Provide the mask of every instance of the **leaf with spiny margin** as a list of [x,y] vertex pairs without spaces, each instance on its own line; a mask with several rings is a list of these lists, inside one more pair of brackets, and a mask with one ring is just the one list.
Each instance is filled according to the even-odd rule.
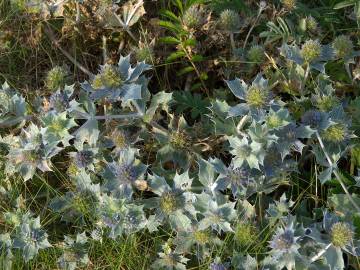
[[231,107],[228,105],[226,101],[215,100],[215,101],[211,103],[210,109],[211,113],[207,115],[209,117],[214,129],[214,134],[217,135],[227,135],[229,136],[237,134],[236,124],[239,120],[236,118],[227,118],[228,114],[229,111]]
[[242,100],[244,100],[245,99],[248,86],[244,81],[239,79],[240,78],[237,78],[231,81],[226,81],[227,84],[232,93],[238,98]]
[[192,182],[193,179],[189,177],[189,172],[188,170],[181,174],[179,175],[176,171],[176,173],[174,177],[174,187],[178,189],[185,190],[187,190],[191,188]]
[[[349,196],[345,194],[332,194],[328,199],[329,206],[333,207],[338,214],[345,217],[346,220],[351,221],[357,215],[359,217],[360,213],[354,213],[353,205],[350,201]],[[360,205],[360,196],[356,194],[351,194],[352,199],[354,200],[357,205]]]
[[70,129],[77,126],[73,118],[67,118],[67,112],[63,112],[59,114],[54,113],[50,112],[42,118],[43,123],[46,128],[45,128],[43,132],[45,142],[51,143],[55,141],[61,141],[65,146],[69,146],[69,140],[73,138],[69,133]]
[[158,109],[158,108],[162,108],[166,110],[167,112],[169,104],[172,100],[172,93],[167,93],[163,91],[156,94],[151,98],[151,101],[150,105],[146,111],[146,112],[143,118],[146,123],[149,123],[153,119],[155,114]]
[[38,217],[27,220],[23,220],[19,227],[17,229],[16,235],[14,239],[13,246],[15,248],[21,249],[23,252],[23,257],[26,263],[37,255],[40,249],[48,248],[52,246],[48,241],[47,237],[49,236],[47,234],[41,227],[39,215]]
[[153,175],[149,175],[148,177],[150,181],[149,186],[150,184],[151,191],[160,196],[165,192],[167,192],[171,191],[171,187],[168,184],[164,177],[159,176],[155,174]]
[[5,82],[0,89],[0,127],[8,127],[16,125],[26,120],[26,107],[27,105],[24,98],[15,91],[10,89],[9,85]]
[[200,183],[207,189],[208,189],[212,192],[214,190],[215,186],[214,187],[215,178],[215,174],[216,172],[212,163],[210,162],[200,158],[198,161],[199,171],[198,175]]

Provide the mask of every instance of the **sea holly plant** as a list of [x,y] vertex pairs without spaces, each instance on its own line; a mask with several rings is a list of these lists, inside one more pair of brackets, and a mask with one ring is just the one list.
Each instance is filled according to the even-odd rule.
[[63,252],[62,256],[57,260],[58,264],[61,269],[70,270],[74,270],[78,268],[76,267],[82,266],[86,266],[90,261],[88,256],[89,244],[88,238],[84,232],[76,235],[75,239],[69,236],[64,236],[64,241],[62,244],[63,248]]
[[9,85],[5,82],[0,89],[0,127],[10,127],[21,123],[26,120],[27,110],[27,105],[24,98],[15,91],[16,90],[11,89]]
[[291,210],[291,206],[292,208],[295,202],[290,199],[288,199],[285,193],[280,197],[279,201],[275,201],[275,203],[270,203],[268,208],[266,212],[267,212],[268,217],[269,221],[273,224],[280,220],[284,220],[284,222],[286,222]]
[[300,245],[299,243],[301,237],[296,234],[295,221],[291,216],[289,218],[288,224],[284,227],[278,227],[276,231],[269,244],[271,249],[270,254],[272,260],[272,264],[276,264],[277,269],[281,269],[285,267],[288,269],[294,269],[295,265],[299,265],[298,260],[303,260],[299,252]]
[[[107,26],[111,28],[115,28],[122,27],[129,35],[133,40],[137,40],[133,33],[130,29],[134,24],[138,22],[141,17],[145,14],[145,10],[143,6],[143,0],[139,0],[135,2],[133,1],[129,1],[122,6],[122,16],[119,16],[116,12],[117,9],[116,6],[114,7],[113,3],[104,3],[108,5],[103,16]],[[118,1],[111,1],[114,2],[120,2]]]
[[233,136],[228,138],[229,143],[231,148],[230,153],[234,155],[233,162],[233,168],[240,168],[243,164],[247,164],[251,168],[260,169],[260,165],[263,165],[263,162],[265,154],[264,150],[261,144],[255,141],[250,141],[245,136],[241,139],[237,137]]
[[113,130],[109,131],[108,135],[104,136],[103,145],[105,147],[111,149],[114,156],[122,155],[120,153],[125,152],[129,150],[129,149],[133,151],[135,150],[134,145],[136,142],[140,141],[139,134],[138,130],[134,130],[134,126],[130,125],[124,125],[116,127]]
[[40,249],[45,249],[51,247],[51,245],[48,240],[48,235],[41,227],[40,221],[40,217],[35,217],[37,218],[24,219],[16,229],[15,235],[13,241],[13,247],[22,250],[23,257],[26,262],[32,259],[36,255],[37,255]]
[[57,91],[51,95],[48,101],[48,106],[44,106],[46,107],[43,109],[55,111],[57,113],[61,113],[68,110],[71,106],[73,108],[76,103],[75,102],[72,98],[74,91],[74,85],[65,85],[64,89],[57,89]]
[[116,198],[110,195],[103,194],[100,199],[99,205],[97,209],[99,214],[99,221],[97,222],[97,226],[102,229],[109,229],[108,236],[114,239],[119,236],[131,234],[141,230],[146,227],[147,221],[143,209],[144,205],[137,205],[129,203],[126,199],[122,199]]
[[76,166],[76,168],[81,169],[85,168],[90,170],[91,171],[95,171],[95,166],[99,161],[97,157],[99,154],[99,149],[96,147],[91,147],[88,143],[84,143],[80,145],[76,143],[74,143],[74,147],[76,148],[77,152],[69,152],[69,156],[73,159],[73,161]]
[[31,123],[27,128],[22,130],[21,136],[16,144],[17,145],[11,145],[8,155],[7,169],[9,173],[16,171],[22,176],[25,181],[31,179],[34,175],[37,168],[44,172],[53,170],[50,167],[50,159],[59,153],[62,149],[56,145],[60,142],[58,141],[52,141],[48,142],[44,140],[43,132],[47,128],[40,130],[35,124]]
[[212,231],[208,229],[202,230],[199,229],[198,225],[194,224],[188,229],[183,231],[179,231],[176,237],[173,242],[176,245],[175,252],[182,254],[187,252],[191,252],[195,251],[195,253],[198,259],[201,260],[205,258],[210,255],[211,248],[217,245],[219,246],[221,245],[221,241]]
[[219,159],[215,158],[208,161],[213,167],[214,170],[219,174],[213,185],[214,185],[214,190],[223,191],[230,187],[233,197],[248,197],[254,193],[255,189],[255,176],[253,171],[247,165],[243,165],[240,167],[235,168],[233,160],[228,167]]
[[[306,66],[306,69],[308,69],[307,73],[312,69],[318,70],[320,72],[325,73],[325,65],[327,61],[332,60],[334,56],[334,52],[331,45],[323,45],[317,40],[313,40],[309,39],[300,48],[296,45],[291,46],[287,44],[283,44],[280,51],[283,56],[301,66]],[[307,77],[305,73],[305,78]]]
[[336,91],[333,86],[327,79],[326,77],[320,76],[318,78],[318,85],[315,89],[315,93],[311,95],[311,100],[314,106],[318,108],[318,110],[322,111],[323,112],[328,112],[330,111],[339,104],[339,99],[336,95]]
[[197,210],[202,218],[199,221],[198,229],[205,230],[209,228],[214,230],[219,233],[224,232],[233,232],[233,227],[232,229],[231,222],[236,218],[236,212],[234,208],[235,204],[234,202],[224,202],[224,198],[219,194],[216,198],[204,192],[196,195],[195,209]]
[[135,67],[132,67],[130,61],[130,54],[124,57],[122,55],[117,65],[112,65],[106,64],[100,67],[99,73],[93,76],[90,81],[87,81],[82,84],[82,89],[90,94],[90,97],[94,100],[98,100],[103,98],[107,98],[114,101],[120,100],[124,102],[131,100],[141,99],[142,97],[141,93],[143,80],[141,80],[141,77],[145,71],[150,69],[150,66],[143,62],[137,63]]
[[182,254],[172,250],[168,243],[166,243],[161,247],[163,248],[163,252],[159,252],[158,255],[158,259],[156,259],[154,263],[151,265],[152,269],[157,269],[176,270],[186,270],[186,263],[187,263],[189,259],[188,259],[182,255]]
[[4,258],[0,264],[0,267],[5,270],[12,269],[13,258],[14,256],[11,250],[13,243],[13,242],[9,233],[2,233],[4,234],[0,234],[0,251],[2,255],[3,253]]
[[294,123],[289,123],[289,124],[280,129],[275,133],[278,137],[278,141],[275,146],[280,153],[282,159],[289,155],[291,151],[298,151],[301,155],[305,146],[300,139],[306,139],[311,138],[314,132],[309,126],[299,125],[298,126]]
[[69,130],[77,126],[76,122],[72,119],[67,117],[67,112],[63,112],[59,114],[55,114],[50,112],[50,113],[46,114],[42,119],[43,124],[46,128],[43,133],[44,141],[48,143],[57,142],[61,142],[65,146],[69,146],[69,140],[74,137],[70,135]]
[[147,170],[147,166],[143,164],[135,157],[136,153],[135,150],[129,149],[126,151],[121,152],[117,158],[113,161],[107,163],[102,175],[105,182],[103,186],[104,190],[108,191],[115,195],[119,197],[131,198],[133,192],[133,188],[135,185],[137,180],[141,180]]
[[279,108],[275,109],[271,108],[270,109],[265,118],[265,124],[268,130],[278,130],[291,123],[292,121],[289,111],[285,108]]
[[238,134],[238,122],[240,121],[239,117],[234,117],[228,118],[228,114],[231,107],[226,101],[221,101],[216,99],[216,100],[212,102],[210,107],[209,108],[211,112],[208,116],[210,122],[213,128],[213,131],[215,135],[229,135],[229,136]]
[[352,41],[348,36],[344,35],[339,35],[341,36],[336,37],[333,42],[332,45],[333,51],[334,49],[335,58],[344,62],[344,65],[350,79],[352,80],[352,76],[350,68],[350,64],[355,64],[355,62],[354,58],[360,56],[360,51],[356,51],[354,50],[354,46]]
[[313,262],[320,260],[320,258],[324,258],[328,264],[341,269],[344,268],[345,264],[343,257],[343,251],[347,253],[355,256],[359,256],[359,242],[354,239],[354,229],[351,223],[342,220],[334,214],[327,211],[325,211],[323,217],[323,222],[313,224],[312,226],[306,229],[306,236],[317,242],[321,247],[318,251],[310,260]]
[[188,168],[191,157],[191,149],[195,147],[192,144],[192,130],[183,117],[178,117],[172,116],[167,130],[156,126],[153,129],[155,138],[161,146],[157,153],[157,160],[162,164],[163,164],[169,161],[175,165],[184,169]]
[[196,211],[192,204],[194,197],[190,190],[192,184],[192,180],[189,176],[187,171],[182,174],[176,174],[173,180],[173,184],[170,186],[164,178],[157,175],[149,175],[150,184],[149,185],[151,191],[158,196],[144,200],[144,204],[146,208],[149,208],[154,210],[155,219],[161,222],[168,221],[172,228],[177,229],[185,230],[191,227],[191,220],[195,218]]
[[274,103],[272,99],[272,95],[268,81],[261,76],[261,74],[258,74],[253,81],[251,85],[247,85],[244,81],[237,78],[231,81],[226,81],[229,88],[234,95],[243,102],[233,107],[229,111],[229,117],[242,116],[248,115],[256,120],[262,119],[266,109],[268,109],[270,105]]
[[93,184],[89,174],[88,175],[83,168],[77,175],[73,177],[73,182],[75,182],[75,190],[66,192],[64,195],[55,197],[51,200],[50,204],[50,208],[61,215],[61,220],[70,223],[76,223],[85,224],[86,220],[94,220],[97,216],[91,211],[98,206],[100,194],[100,188],[99,184]]
[[330,60],[334,59],[334,51],[331,45],[323,45],[317,40],[313,40],[311,39],[306,41],[300,48],[296,45],[289,45],[284,43],[280,49],[280,52],[285,58],[290,60],[303,69],[302,81],[300,85],[300,94],[302,94],[306,84],[309,74],[312,69],[316,70],[322,73],[325,73],[325,64]]

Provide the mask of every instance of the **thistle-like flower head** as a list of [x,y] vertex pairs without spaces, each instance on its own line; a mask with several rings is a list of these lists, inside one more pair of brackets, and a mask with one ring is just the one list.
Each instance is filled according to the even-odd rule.
[[47,234],[41,227],[40,221],[40,217],[27,219],[27,216],[22,222],[18,228],[18,231],[14,241],[13,247],[23,250],[23,256],[26,262],[33,258],[37,254],[40,249],[44,249],[52,246],[48,241]]
[[300,247],[299,242],[298,244],[299,237],[295,236],[295,231],[293,227],[294,225],[293,221],[289,221],[288,225],[283,228],[278,228],[275,234],[270,242],[270,246],[271,250],[270,252],[272,261],[276,261],[277,266],[280,270],[286,267],[288,269],[293,269],[295,266],[295,261],[300,255],[298,250]]
[[52,91],[57,91],[55,90],[62,89],[65,85],[65,78],[67,74],[66,70],[62,67],[58,66],[53,67],[48,73],[46,77],[45,84],[48,89]]
[[187,9],[184,14],[182,18],[182,21],[185,26],[189,29],[195,29],[195,30],[200,27],[201,27],[205,20],[204,19],[204,11],[201,6],[197,5],[193,5]]
[[181,205],[180,201],[179,203],[179,198],[175,193],[171,192],[165,192],[167,193],[163,193],[160,198],[160,208],[164,213],[168,215],[174,213]]
[[273,102],[271,93],[268,85],[268,81],[261,76],[261,74],[258,74],[253,81],[251,85],[247,85],[244,81],[237,78],[231,81],[226,81],[227,85],[235,96],[241,100],[245,101],[246,104],[241,103],[233,107],[229,111],[229,116],[239,116],[244,115],[248,113],[256,120],[260,120],[264,115],[264,109],[268,108]]
[[227,9],[223,11],[222,11],[220,15],[219,22],[220,27],[224,30],[230,32],[236,32],[240,27],[240,17],[238,13],[233,10]]
[[340,123],[332,125],[325,130],[323,131],[322,136],[324,140],[330,142],[334,143],[338,143],[342,142],[346,139],[347,135],[347,130],[346,126]]
[[75,160],[75,164],[80,168],[84,168],[88,166],[93,163],[95,155],[93,151],[89,150],[82,150],[78,152],[77,152],[74,159]]
[[122,196],[131,197],[136,180],[140,179],[145,172],[147,167],[135,158],[136,151],[132,149],[127,149],[127,150],[120,152],[118,157],[117,157],[116,161],[109,162],[103,172],[103,176],[105,180],[104,188],[114,193]]
[[183,149],[187,147],[189,143],[188,140],[188,139],[185,133],[180,131],[173,131],[170,135],[169,141],[172,146],[177,149]]
[[51,95],[50,100],[50,108],[52,108],[58,112],[62,112],[66,110],[67,109],[69,105],[69,101],[67,96],[66,94],[61,92],[58,92]]
[[354,49],[354,46],[351,40],[348,36],[343,35],[339,35],[341,36],[336,37],[332,44],[333,50],[334,48],[335,56],[338,58],[342,58],[342,59],[352,54]]
[[227,269],[224,264],[220,263],[216,263],[214,262],[210,264],[210,270],[225,270]]
[[293,230],[289,229],[286,229],[282,231],[277,233],[272,240],[271,244],[271,248],[278,251],[283,252],[287,252],[291,250],[296,241]]
[[296,6],[296,0],[282,0],[281,2],[285,9],[290,10],[290,11],[294,9]]
[[331,243],[336,247],[344,248],[344,247],[352,241],[354,233],[349,224],[348,224],[344,222],[337,222],[332,225],[330,229],[330,233]]
[[291,123],[291,118],[288,110],[286,109],[281,108],[276,110],[270,109],[270,110],[265,119],[265,122],[268,129],[273,130],[273,129],[278,130],[284,127],[290,123]]
[[333,59],[334,55],[333,48],[329,45],[322,45],[318,40],[314,40],[310,39],[305,42],[300,49],[297,45],[290,46],[284,43],[280,49],[281,53],[285,58],[294,62],[298,65],[303,66],[307,66],[311,69],[315,69],[322,73],[325,73],[325,66],[328,61]]
[[95,76],[92,82],[92,86],[94,89],[111,88],[116,88],[121,87],[124,82],[122,77],[118,70],[114,67],[110,65],[105,65],[101,70],[101,72]]
[[245,161],[248,164],[250,168],[254,168],[259,169],[259,164],[263,164],[264,157],[264,153],[261,149],[261,144],[254,141],[250,143],[245,137],[240,140],[239,138],[235,137],[229,137],[229,142],[232,149],[230,152],[235,156],[233,160],[234,164],[234,168],[237,168],[242,166]]
[[248,90],[246,97],[246,102],[250,105],[248,106],[256,108],[260,108],[264,107],[267,101],[267,99],[268,93],[266,92],[267,91],[256,86],[251,86]]
[[238,244],[243,247],[246,247],[250,245],[254,242],[254,235],[256,235],[256,227],[251,223],[247,221],[239,221],[235,227],[235,240],[237,243]]
[[194,239],[198,245],[204,245],[210,242],[211,240],[211,235],[209,231],[207,230],[196,230],[198,231],[194,231],[193,234]]
[[248,170],[238,167],[239,168],[235,168],[229,171],[229,178],[232,184],[239,186],[246,186],[250,176],[249,174],[249,170]]
[[259,63],[263,62],[265,56],[264,52],[264,48],[262,46],[258,45],[253,45],[249,50],[247,53],[247,59],[251,62]]
[[78,266],[86,266],[89,262],[88,253],[89,243],[86,235],[84,231],[83,233],[77,233],[75,240],[69,236],[65,236],[63,247],[64,252],[58,260],[58,264],[61,269],[74,269]]
[[306,17],[306,26],[308,30],[313,32],[317,30],[318,26],[318,24],[315,18],[310,15],[311,16]]
[[126,135],[124,131],[117,129],[116,129],[111,133],[110,138],[114,144],[116,148],[122,149],[127,147],[128,145],[128,138],[127,133]]
[[141,74],[151,67],[143,62],[139,62],[136,66],[132,67],[130,61],[130,55],[125,57],[121,56],[117,65],[112,65],[106,64],[100,67],[99,73],[91,77],[90,82],[82,82],[82,89],[87,92],[89,92],[92,99],[97,100],[104,98],[108,98],[111,100],[120,100],[125,102],[131,100],[142,99],[142,88],[146,88],[148,80]]
[[309,110],[304,113],[301,120],[305,125],[309,125],[312,128],[323,128],[327,119],[326,114],[320,111],[316,110]]
[[119,182],[132,183],[136,180],[137,176],[135,169],[132,165],[128,164],[121,164],[115,166],[111,165],[111,167],[113,170],[115,176],[118,180]]
[[317,40],[307,40],[302,46],[301,50],[301,54],[306,63],[310,63],[317,59],[321,56],[322,50],[322,48],[320,42]]
[[335,107],[338,103],[338,98],[337,100],[336,96],[321,96],[323,97],[319,97],[315,100],[317,108],[321,111],[325,112],[329,111]]

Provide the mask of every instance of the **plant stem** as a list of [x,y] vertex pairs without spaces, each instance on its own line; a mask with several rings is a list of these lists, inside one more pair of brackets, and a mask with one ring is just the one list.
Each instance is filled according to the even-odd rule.
[[80,6],[79,2],[76,2],[76,23],[77,25],[80,21]]
[[247,43],[251,33],[256,25],[260,17],[260,14],[261,16],[263,10],[264,10],[263,8],[259,8],[259,10],[256,18],[254,22],[248,32],[243,45],[243,50],[245,50]]
[[347,73],[351,81],[353,82],[353,80],[352,73],[351,73],[349,64],[347,64],[345,63],[344,65]]
[[301,95],[306,84],[306,82],[308,78],[310,71],[310,66],[308,63],[305,71],[304,78],[304,79],[301,84],[301,85],[300,89]]
[[248,115],[244,115],[239,122],[236,128],[238,134],[243,136],[247,136],[242,132],[242,129],[249,118],[249,116]]
[[123,114],[117,115],[104,115],[89,117],[84,116],[84,117],[79,116],[75,117],[75,119],[80,120],[87,120],[93,118],[97,120],[101,120],[118,119],[136,118],[142,117],[144,115],[136,111],[136,113]]
[[340,174],[339,174],[337,166],[331,159],[325,148],[324,144],[318,132],[319,131],[316,131],[316,135],[319,142],[321,148],[329,164],[333,169],[333,172],[340,184],[344,191],[348,197],[350,201],[357,211],[360,212],[360,208],[357,204],[353,199],[351,195],[346,186],[342,180]]
[[193,66],[194,70],[196,73],[205,91],[208,97],[209,95],[209,91],[206,86],[202,78],[201,79],[201,75],[195,64],[192,60],[192,58],[190,54],[188,52],[186,47],[184,47],[181,43],[181,47],[186,56],[186,57],[192,66]]
[[50,27],[46,27],[44,31],[46,31],[45,32],[53,43],[76,67],[78,67],[81,71],[89,76],[93,76],[93,74],[87,69],[82,65],[73,57],[65,50],[61,47],[59,43],[56,39],[54,34]]
[[103,63],[106,64],[108,59],[107,54],[107,41],[106,36],[103,35],[102,38],[102,47],[103,51],[102,49],[103,53]]
[[327,245],[324,249],[320,250],[320,252],[311,258],[310,261],[313,262],[317,261],[327,250],[328,249],[329,249],[332,244],[331,243]]
[[230,42],[233,55],[234,54],[236,47],[235,48],[234,33],[232,32],[230,32]]

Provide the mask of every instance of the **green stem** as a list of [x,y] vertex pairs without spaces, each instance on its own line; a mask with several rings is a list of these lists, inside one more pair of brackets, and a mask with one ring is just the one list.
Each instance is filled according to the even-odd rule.
[[[136,112],[138,113],[132,113],[116,115],[107,115],[97,116],[93,116],[94,119],[99,120],[119,119],[137,118],[139,118],[143,116],[143,114]],[[93,117],[86,117],[88,116],[80,117],[82,116],[78,116],[74,118],[80,120],[87,120],[91,118]]]
[[318,132],[319,131],[316,131],[316,135],[319,142],[321,148],[329,164],[333,169],[333,172],[340,184],[347,196],[348,196],[349,200],[358,212],[360,212],[360,208],[357,204],[353,199],[349,191],[346,186],[342,180],[340,175],[338,171],[337,165],[333,162],[326,150],[323,142]]
[[311,262],[315,262],[316,261],[329,249],[332,244],[331,243],[329,244],[318,253],[310,259]]
[[80,6],[79,2],[76,2],[76,23],[77,25],[80,21]]
[[251,33],[256,25],[261,15],[263,10],[265,9],[260,7],[256,18],[255,21],[249,30],[246,37],[243,45],[243,49],[245,50],[247,43]]
[[310,66],[308,63],[307,65],[304,76],[304,80],[302,82],[300,89],[301,95],[303,91],[303,90],[305,87],[310,71]]
[[236,50],[234,38],[234,33],[232,32],[230,32],[230,42],[233,55],[235,51]]

